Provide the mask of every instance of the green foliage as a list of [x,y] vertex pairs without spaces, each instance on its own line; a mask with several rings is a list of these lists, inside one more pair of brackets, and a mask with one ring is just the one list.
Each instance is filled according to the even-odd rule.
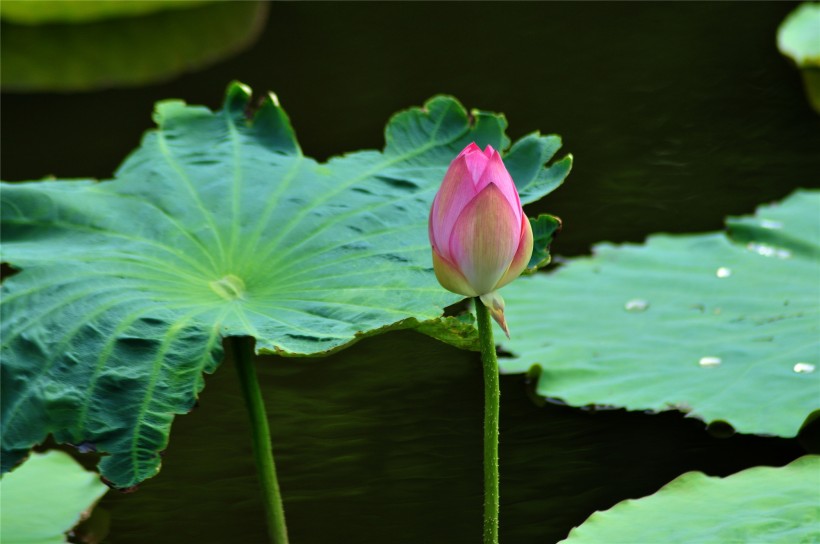
[[808,100],[816,112],[820,114],[820,3],[814,2],[804,2],[791,12],[781,24],[777,33],[777,44],[781,53],[792,60],[800,70]]
[[[442,308],[460,300],[439,286],[432,270],[427,231],[428,208],[451,159],[470,141],[503,149],[509,145],[503,116],[476,111],[469,113],[452,97],[436,97],[420,107],[399,113],[387,125],[385,150],[351,153],[322,164],[302,155],[286,115],[270,94],[250,121],[246,116],[251,92],[240,84],[232,84],[221,112],[169,100],[157,106],[158,130],[147,133],[141,145],[119,169],[114,180],[101,183],[85,180],[4,184],[2,192],[3,260],[22,270],[3,283],[2,358],[3,471],[8,470],[51,431],[59,442],[90,442],[106,455],[99,468],[117,486],[129,487],[157,473],[173,417],[190,410],[204,385],[202,373],[213,373],[222,357],[221,339],[227,336],[255,336],[257,351],[288,356],[322,355],[337,350],[363,337],[437,318]],[[571,161],[568,157],[548,168],[530,163],[546,155],[522,152],[539,144],[555,153],[555,138],[528,136],[528,147],[513,147],[504,159],[521,173],[518,184],[531,201],[558,186]]]
[[575,259],[552,273],[519,279],[504,290],[512,339],[501,344],[516,357],[500,362],[505,372],[525,372],[534,364],[542,368],[536,391],[542,395],[561,399],[575,406],[598,404],[646,410],[678,409],[709,422],[723,419],[741,432],[794,437],[806,419],[820,407],[820,363],[816,340],[820,335],[820,214],[820,191],[799,191],[780,204],[761,207],[754,217],[730,219],[728,236],[722,233],[681,236],[656,235],[642,245],[596,245],[593,257]]
[[94,0],[4,0],[0,6],[0,18],[19,24],[35,25],[51,23],[80,23],[111,18],[138,16],[163,10],[193,7],[212,0]]
[[820,541],[820,505],[817,500],[820,487],[820,456],[805,456],[782,468],[760,467],[749,469],[725,478],[709,477],[697,471],[684,474],[649,497],[621,502],[609,510],[595,513],[572,532],[563,544],[626,544],[663,542],[668,544],[779,543],[811,543]]
[[68,542],[64,534],[82,520],[93,506],[108,490],[97,475],[83,469],[77,462],[64,452],[53,450],[43,454],[35,453],[14,473],[4,476],[0,483],[3,505],[0,511],[0,539],[5,544],[47,544]]
[[[198,69],[228,57],[252,43],[262,29],[268,7],[266,3],[252,2],[219,2],[188,10],[169,10],[143,17],[131,17],[79,25],[68,24],[35,26],[3,25],[3,46],[0,52],[1,85],[4,91],[49,92],[89,91],[102,88],[134,86],[166,80],[183,72]],[[95,2],[57,3],[61,5],[94,6]],[[115,6],[132,6],[140,2],[118,1]],[[12,3],[2,2],[3,10]],[[30,5],[44,2],[25,2]]]
[[777,44],[781,53],[791,58],[800,67],[820,67],[820,3],[814,2],[804,2],[791,12],[781,24],[777,32]]
[[449,316],[423,322],[416,327],[417,331],[459,348],[476,351],[480,350],[478,331],[476,327],[475,318],[472,313],[467,312],[456,316]]
[[535,219],[529,218],[533,233],[533,253],[527,268],[527,272],[532,273],[550,263],[550,254],[549,249],[554,237],[561,229],[561,219],[547,214],[541,214]]

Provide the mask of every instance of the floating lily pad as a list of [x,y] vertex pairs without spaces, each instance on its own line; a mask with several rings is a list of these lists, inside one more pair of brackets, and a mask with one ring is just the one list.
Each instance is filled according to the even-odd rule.
[[0,18],[20,24],[34,25],[52,23],[80,23],[104,19],[137,16],[164,10],[194,7],[198,5],[213,0],[130,0],[126,1],[118,0],[4,0],[0,6]]
[[680,236],[656,235],[642,245],[596,245],[593,257],[572,260],[553,272],[520,279],[504,289],[512,339],[501,344],[515,356],[501,361],[503,372],[525,372],[537,364],[542,370],[536,387],[539,394],[577,406],[605,405],[655,411],[678,409],[708,422],[725,421],[741,432],[793,437],[812,413],[820,409],[820,282],[820,191],[799,191],[780,204],[760,208],[754,217],[729,220],[730,236],[720,233]]
[[781,53],[792,60],[800,70],[807,96],[813,108],[820,114],[820,3],[814,2],[804,2],[789,14],[777,30],[777,44]]
[[[3,46],[0,52],[3,91],[48,92],[71,92],[140,85],[166,80],[185,72],[202,68],[232,55],[253,43],[263,28],[268,6],[266,2],[220,2],[191,9],[166,11],[142,17],[134,17],[82,24],[64,24],[35,26],[3,25]],[[53,2],[58,5],[96,6],[98,2]],[[132,1],[111,2],[112,7],[140,4]],[[39,8],[44,2],[23,2],[28,6]],[[2,2],[3,10],[15,3]]]
[[43,454],[35,453],[15,472],[4,476],[0,482],[3,503],[0,512],[0,539],[5,544],[47,544],[67,542],[66,533],[83,519],[94,505],[108,490],[97,474],[86,471],[77,462],[64,452],[53,450]]
[[[3,260],[22,270],[2,283],[2,364],[3,471],[10,469],[50,432],[61,442],[92,444],[105,455],[100,465],[102,474],[117,486],[130,487],[159,471],[159,452],[166,448],[173,415],[189,412],[203,386],[203,373],[213,373],[222,357],[221,339],[228,336],[253,336],[258,351],[289,356],[326,354],[380,331],[411,327],[440,316],[443,308],[463,298],[441,289],[433,273],[427,231],[428,208],[452,158],[470,141],[507,149],[504,116],[476,111],[469,113],[452,97],[438,97],[393,117],[387,127],[385,150],[354,152],[322,164],[302,155],[285,113],[270,94],[250,121],[246,117],[251,91],[240,84],[232,84],[221,112],[169,100],[157,106],[158,130],[147,133],[140,148],[127,159],[112,181],[75,180],[4,184],[2,192]],[[531,201],[555,188],[568,170],[571,156],[544,168],[545,154],[526,154],[511,148],[504,161],[522,173],[515,181]],[[555,151],[556,137],[527,136],[528,150],[537,144]]]
[[599,544],[603,542],[614,544],[659,543],[674,544],[739,543],[811,543],[820,541],[820,504],[817,499],[820,488],[820,456],[805,456],[782,468],[760,467],[749,469],[725,478],[709,477],[698,471],[684,474],[649,497],[621,502],[609,510],[595,513],[560,542],[568,544]]
[[777,33],[777,44],[781,53],[793,59],[799,68],[811,66],[820,68],[820,3],[814,2],[805,2],[792,11],[781,24]]

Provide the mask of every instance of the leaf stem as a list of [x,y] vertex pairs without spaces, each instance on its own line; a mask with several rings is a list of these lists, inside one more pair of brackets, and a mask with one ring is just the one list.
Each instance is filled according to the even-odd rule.
[[500,395],[498,365],[489,311],[477,296],[475,302],[483,368],[484,380],[484,507],[483,544],[498,544],[499,510],[499,466],[498,455],[499,433],[499,413]]
[[230,340],[245,402],[250,418],[253,449],[263,495],[269,535],[272,544],[288,544],[288,539],[282,501],[275,468],[268,423],[264,402],[254,366],[255,360],[252,337],[232,337]]

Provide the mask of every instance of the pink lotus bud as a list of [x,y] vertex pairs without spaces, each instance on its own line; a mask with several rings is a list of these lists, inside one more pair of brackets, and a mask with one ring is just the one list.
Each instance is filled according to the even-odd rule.
[[499,324],[507,331],[503,316],[504,301],[495,291],[518,277],[526,267],[531,257],[533,246],[533,236],[530,223],[523,211],[516,187],[498,152],[488,145],[483,152],[475,143],[471,143],[451,163],[432,205],[429,221],[429,236],[432,247],[434,270],[441,285],[452,292],[473,297],[479,296]]

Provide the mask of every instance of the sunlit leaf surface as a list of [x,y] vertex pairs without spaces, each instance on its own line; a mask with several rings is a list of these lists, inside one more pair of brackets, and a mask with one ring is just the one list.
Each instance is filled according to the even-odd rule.
[[512,339],[501,344],[516,357],[501,361],[503,372],[523,372],[537,364],[543,369],[536,388],[539,394],[578,406],[598,404],[641,410],[679,409],[706,421],[724,420],[741,432],[793,437],[820,402],[820,191],[799,191],[779,204],[761,207],[754,217],[729,219],[729,232],[681,236],[655,235],[642,245],[596,245],[593,257],[572,260],[554,272],[521,279],[504,289]]
[[[159,104],[155,117],[160,129],[147,133],[139,149],[126,160],[112,181],[50,181],[4,185],[2,193],[3,259],[22,271],[3,282],[2,357],[3,470],[8,470],[51,431],[59,442],[89,443],[107,454],[99,465],[104,476],[118,486],[131,486],[157,473],[173,416],[190,410],[203,386],[203,372],[213,372],[222,358],[221,339],[227,336],[254,336],[259,351],[289,356],[325,354],[382,330],[411,327],[441,315],[442,309],[461,298],[440,288],[433,274],[427,232],[428,209],[450,160],[470,141],[507,149],[504,116],[474,111],[469,114],[454,98],[438,97],[393,117],[387,127],[385,150],[355,152],[320,164],[302,154],[284,112],[270,95],[250,121],[247,117],[249,89],[236,83],[229,88],[223,111],[215,112],[175,100]],[[559,138],[531,135],[504,156],[527,203],[557,187],[570,167],[570,156],[545,169],[543,165],[557,149]]]
[[820,505],[817,500],[820,487],[820,456],[805,456],[782,468],[760,467],[749,469],[725,478],[709,477],[698,471],[684,474],[649,497],[621,502],[609,510],[595,513],[561,542],[567,544],[599,544],[603,542],[615,544],[657,543],[678,544],[735,543],[811,543],[820,541]]
[[86,471],[66,453],[59,451],[50,451],[46,453],[34,453],[18,470],[0,479],[0,493],[2,497],[2,508],[0,512],[0,538],[4,544],[53,544],[67,542],[65,533],[77,524],[108,490],[97,474]]

